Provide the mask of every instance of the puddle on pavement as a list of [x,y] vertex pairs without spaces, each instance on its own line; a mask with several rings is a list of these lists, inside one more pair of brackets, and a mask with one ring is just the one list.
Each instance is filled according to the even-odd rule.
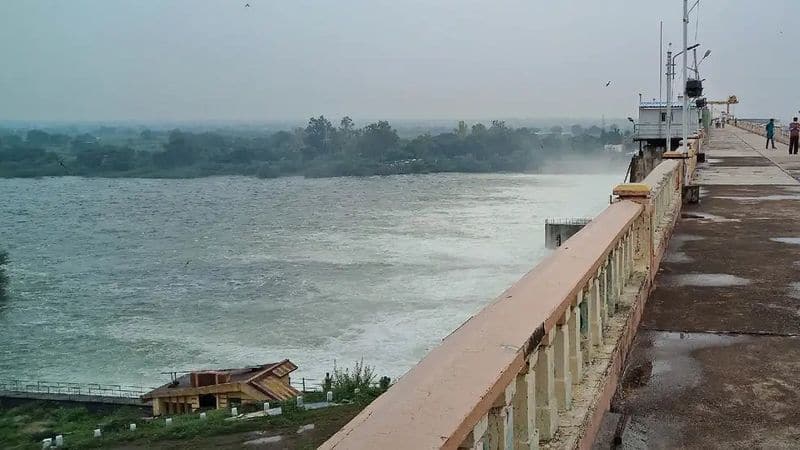
[[685,234],[676,234],[671,237],[668,246],[666,254],[663,259],[663,262],[680,264],[681,263],[689,263],[695,261],[690,257],[682,250],[684,242],[703,240],[704,238],[701,236]]
[[686,234],[673,234],[672,238],[671,236],[671,241],[680,242],[681,244],[684,242],[704,240],[705,238],[702,236]]
[[800,300],[800,282],[793,282],[789,284],[789,295],[791,298]]
[[789,244],[800,245],[800,237],[780,237],[776,238],[770,238],[771,241]]
[[661,397],[674,394],[678,391],[699,385],[702,381],[702,368],[700,364],[691,354],[697,350],[714,347],[721,347],[750,341],[751,337],[744,335],[723,335],[707,333],[655,332],[647,331],[642,339],[649,339],[651,347],[642,349],[644,360],[635,367],[631,367],[625,379],[630,380],[630,376],[636,377],[635,384],[647,391],[640,394],[647,396]]
[[722,287],[741,286],[749,284],[750,280],[732,275],[728,274],[698,273],[690,274],[670,275],[662,277],[661,281],[664,285],[678,287],[686,286],[705,287]]
[[688,256],[685,252],[681,251],[672,251],[668,249],[666,254],[663,258],[663,262],[670,263],[680,264],[681,263],[690,263],[694,261],[694,259]]
[[738,201],[744,203],[754,203],[764,201],[771,201],[794,200],[800,200],[800,195],[768,195],[766,196],[717,196],[712,198],[718,199],[731,200]]
[[731,219],[716,215],[707,213],[693,212],[685,212],[681,214],[681,218],[688,219],[696,219],[702,223],[708,223],[712,222],[716,223],[727,222],[740,222],[740,219]]

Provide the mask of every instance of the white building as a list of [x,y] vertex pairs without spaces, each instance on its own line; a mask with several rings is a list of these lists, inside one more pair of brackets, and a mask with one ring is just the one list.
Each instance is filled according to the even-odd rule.
[[[652,101],[654,102],[641,102],[639,108],[639,119],[634,128],[634,141],[647,141],[652,144],[659,145],[659,140],[664,147],[668,133],[673,141],[673,148],[677,147],[678,142],[682,137],[683,114],[682,109],[682,101],[672,105],[671,110],[672,119],[669,134],[667,130],[667,111],[666,102]],[[695,104],[689,103],[688,132],[690,136],[696,133],[701,126],[699,111]]]

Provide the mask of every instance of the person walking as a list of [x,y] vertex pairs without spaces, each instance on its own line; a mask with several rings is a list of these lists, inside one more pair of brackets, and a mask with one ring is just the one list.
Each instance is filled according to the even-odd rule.
[[770,140],[772,144],[772,149],[776,149],[774,138],[775,126],[774,120],[775,119],[771,118],[765,127],[766,131],[766,140],[765,149],[769,149]]
[[800,138],[800,122],[798,122],[798,117],[794,117],[792,122],[789,127],[790,133],[789,154],[798,154],[798,141]]

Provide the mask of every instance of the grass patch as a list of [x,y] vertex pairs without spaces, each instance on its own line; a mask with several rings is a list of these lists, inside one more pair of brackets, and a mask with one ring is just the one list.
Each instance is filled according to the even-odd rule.
[[[299,409],[294,400],[281,403],[283,415],[254,418],[247,420],[224,420],[231,416],[228,410],[206,411],[207,419],[201,420],[198,413],[172,416],[173,423],[166,427],[164,417],[154,419],[144,418],[140,409],[122,407],[107,414],[92,413],[81,407],[61,407],[39,402],[35,402],[8,409],[0,409],[0,449],[40,449],[42,439],[64,434],[65,448],[75,449],[88,448],[104,448],[127,444],[149,447],[152,442],[169,441],[203,440],[215,436],[259,430],[275,434],[294,434],[298,426],[312,423],[328,425],[331,430],[322,431],[321,441],[308,444],[314,446],[319,444],[370,402],[357,401],[352,404],[313,410]],[[92,437],[95,428],[102,429],[102,438]],[[129,423],[137,423],[137,431],[130,432]]]

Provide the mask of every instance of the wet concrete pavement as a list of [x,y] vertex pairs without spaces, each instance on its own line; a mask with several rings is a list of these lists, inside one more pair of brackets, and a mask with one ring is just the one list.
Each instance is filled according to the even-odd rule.
[[702,164],[695,180],[702,186],[700,205],[685,205],[658,274],[611,409],[612,415],[624,418],[621,448],[800,448],[800,250],[800,164],[800,156],[789,156],[785,144],[777,150],[763,150],[762,137],[731,127],[713,131],[711,143],[706,149],[708,163]]

